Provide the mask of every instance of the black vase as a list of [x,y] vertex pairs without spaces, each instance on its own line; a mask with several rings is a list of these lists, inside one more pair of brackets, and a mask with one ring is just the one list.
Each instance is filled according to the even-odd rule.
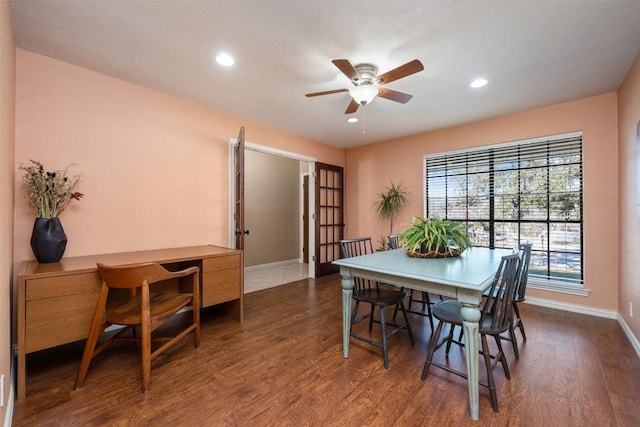
[[39,263],[46,263],[57,262],[61,259],[66,248],[67,241],[67,237],[59,220],[56,216],[55,218],[36,218],[33,229],[31,240],[31,247],[36,258]]

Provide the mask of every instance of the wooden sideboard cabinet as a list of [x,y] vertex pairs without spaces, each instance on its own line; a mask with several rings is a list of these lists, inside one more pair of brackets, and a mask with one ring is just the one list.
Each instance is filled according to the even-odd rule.
[[33,352],[84,339],[87,335],[101,283],[96,264],[118,265],[151,262],[158,263],[173,271],[193,266],[200,267],[201,307],[217,306],[238,321],[243,322],[243,251],[215,246],[197,246],[156,250],[65,258],[57,263],[40,264],[35,261],[24,262],[18,275],[17,324],[18,357],[17,366],[17,398],[24,398],[26,393],[26,355]]

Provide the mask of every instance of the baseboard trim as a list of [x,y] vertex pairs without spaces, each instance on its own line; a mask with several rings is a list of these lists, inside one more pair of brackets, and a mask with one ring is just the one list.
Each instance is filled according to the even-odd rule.
[[14,379],[15,372],[13,360],[13,356],[12,359],[10,370],[11,383],[9,389],[9,395],[5,405],[7,405],[5,414],[4,423],[4,427],[12,427],[12,421],[14,405],[15,397],[15,391],[14,387],[15,381],[15,377]]
[[244,268],[245,271],[253,271],[263,269],[276,267],[288,265],[301,263],[301,259],[290,259],[292,260],[287,260],[281,261],[265,264],[250,266]]
[[13,410],[14,406],[14,389],[12,385],[10,388],[10,393],[9,398],[7,402],[7,407],[5,415],[4,426],[7,427],[11,427],[12,423]]
[[625,321],[622,316],[618,315],[618,321],[634,349],[638,357],[640,358],[640,343],[637,339],[633,334],[627,323]]
[[546,299],[531,297],[526,297],[525,303],[550,308],[566,311],[611,319],[618,319],[618,313],[615,311],[596,308],[581,305],[565,303]]

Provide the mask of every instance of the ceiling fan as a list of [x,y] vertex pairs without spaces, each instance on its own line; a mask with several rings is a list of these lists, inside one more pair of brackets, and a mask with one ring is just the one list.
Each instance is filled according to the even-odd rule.
[[381,75],[378,75],[378,70],[375,65],[364,63],[353,66],[347,59],[336,59],[331,62],[345,75],[350,79],[354,87],[341,89],[310,93],[306,94],[307,97],[311,97],[344,92],[349,92],[352,99],[344,114],[350,114],[356,112],[359,106],[363,106],[371,102],[376,96],[397,102],[404,103],[408,102],[413,96],[409,94],[388,89],[382,86],[391,82],[408,76],[423,70],[424,66],[419,60],[415,59]]

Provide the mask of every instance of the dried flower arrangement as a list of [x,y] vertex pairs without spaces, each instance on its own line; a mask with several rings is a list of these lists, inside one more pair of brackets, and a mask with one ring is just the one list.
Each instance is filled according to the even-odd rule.
[[67,176],[69,166],[64,170],[50,172],[46,171],[42,163],[37,161],[31,160],[31,164],[27,166],[20,165],[19,169],[23,171],[23,187],[27,193],[30,204],[36,209],[38,218],[55,218],[63,211],[72,199],[79,200],[85,195],[77,191],[81,177],[80,175],[71,176]]

